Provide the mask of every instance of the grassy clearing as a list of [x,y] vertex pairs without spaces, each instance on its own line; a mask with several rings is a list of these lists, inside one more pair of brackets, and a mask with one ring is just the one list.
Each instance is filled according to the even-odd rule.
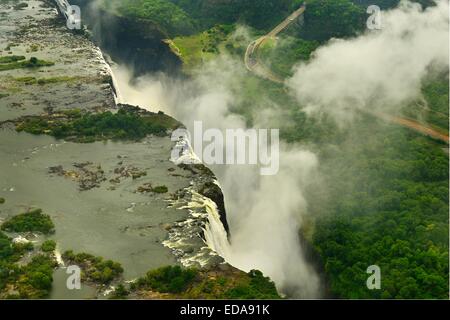
[[234,30],[234,26],[224,25],[218,25],[206,31],[194,35],[174,38],[169,44],[174,53],[180,56],[183,62],[184,70],[188,72],[194,68],[214,58],[220,51],[220,46],[228,37],[230,33]]

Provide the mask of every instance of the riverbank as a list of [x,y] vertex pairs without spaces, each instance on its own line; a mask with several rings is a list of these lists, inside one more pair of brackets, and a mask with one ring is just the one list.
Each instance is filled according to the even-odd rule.
[[[0,196],[6,200],[0,209],[0,223],[19,213],[39,207],[53,219],[56,233],[42,238],[55,240],[59,251],[86,252],[119,262],[124,268],[123,279],[128,281],[144,275],[148,270],[168,265],[174,265],[189,261],[189,267],[212,268],[224,262],[206,244],[207,238],[204,234],[208,224],[208,211],[200,217],[192,216],[187,208],[169,205],[180,197],[189,203],[193,193],[182,191],[187,189],[218,202],[221,217],[226,226],[225,210],[220,189],[214,187],[215,176],[205,166],[178,166],[168,159],[175,142],[170,140],[170,127],[166,127],[156,135],[146,135],[130,141],[113,131],[111,136],[106,136],[101,132],[86,140],[92,133],[87,125],[83,140],[74,132],[64,136],[56,134],[56,129],[65,131],[68,127],[78,128],[85,120],[101,119],[102,115],[114,116],[126,107],[116,105],[112,76],[100,50],[85,35],[69,32],[50,2],[29,0],[23,2],[29,5],[16,9],[8,3],[1,3],[2,15],[0,19],[1,41],[1,57],[24,56],[26,60],[34,58],[52,62],[48,65],[0,70],[1,140],[0,181]],[[182,222],[195,223],[188,243],[182,248],[170,246],[166,242]],[[75,298],[64,287],[65,279],[59,268],[55,273],[54,284],[58,291],[54,298]],[[76,298],[92,298],[92,289],[87,291]],[[136,108],[136,119],[147,117]],[[102,128],[92,122],[92,130]]]

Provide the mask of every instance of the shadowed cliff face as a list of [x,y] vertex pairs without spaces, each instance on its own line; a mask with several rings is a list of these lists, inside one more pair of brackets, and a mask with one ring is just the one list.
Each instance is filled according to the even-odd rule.
[[115,62],[126,65],[133,70],[135,77],[149,72],[162,71],[174,74],[179,72],[181,65],[181,60],[170,49],[167,44],[162,41],[168,37],[157,25],[149,21],[137,19],[132,19],[125,17],[94,7],[94,1],[86,0],[72,0],[70,3],[81,7],[82,17],[82,21],[92,32],[94,41],[101,47],[104,52],[108,53]]

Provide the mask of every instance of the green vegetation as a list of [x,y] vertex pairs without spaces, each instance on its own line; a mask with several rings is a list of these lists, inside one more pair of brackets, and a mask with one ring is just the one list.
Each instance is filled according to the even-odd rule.
[[78,264],[83,271],[82,276],[82,280],[96,283],[101,284],[108,284],[115,280],[119,278],[124,271],[120,263],[109,260],[105,260],[101,257],[96,257],[93,255],[86,253],[80,253],[76,254],[70,250],[63,253],[62,258],[67,262]]
[[24,57],[26,56],[20,56],[13,55],[9,56],[6,56],[0,57],[0,64],[16,62],[19,61],[27,59]]
[[298,8],[297,1],[289,0],[227,0],[221,1],[199,0],[126,0],[124,1],[103,1],[103,7],[108,10],[113,11],[117,10],[119,14],[129,17],[143,19],[152,22],[160,27],[168,36],[173,37],[183,35],[191,35],[203,31],[220,24],[228,24],[242,23],[258,29],[263,29],[267,30],[273,27],[289,15],[294,10]]
[[35,84],[37,80],[35,77],[29,76],[24,76],[26,77],[21,77],[15,78],[15,81],[28,85],[33,84]]
[[0,299],[36,299],[48,297],[51,287],[53,270],[57,265],[51,256],[45,254],[37,255],[32,258],[31,262],[25,265],[20,265],[16,262],[24,255],[24,253],[33,249],[32,243],[18,244],[20,243],[12,243],[11,239],[0,231]]
[[[357,5],[362,6],[365,10],[368,6],[373,5],[377,5],[382,9],[390,9],[396,7],[400,2],[400,0],[352,0],[353,3]],[[434,5],[433,0],[411,0],[411,2],[416,2],[421,4],[422,6],[427,7],[431,5]]]
[[2,57],[5,58],[17,57],[15,58],[19,60],[15,60],[12,62],[1,62],[0,60],[0,71],[10,70],[14,69],[25,68],[35,68],[47,66],[53,66],[54,64],[53,62],[42,60],[40,60],[32,56],[29,60],[21,61],[25,58],[23,57],[12,56],[10,57]]
[[112,299],[124,299],[129,295],[129,291],[127,290],[123,284],[119,284],[116,289],[115,289],[111,298]]
[[165,298],[208,299],[280,299],[273,282],[259,271],[253,270],[247,274],[236,269],[227,270],[222,274],[213,272],[214,275],[209,274],[208,271],[189,268],[184,268],[177,266],[167,266],[155,270],[149,271],[145,277],[139,279],[131,285],[130,291],[140,291],[151,290],[155,292],[170,294]]
[[33,246],[31,242],[23,243],[12,243],[12,240],[10,238],[0,231],[0,261],[5,260],[13,262],[17,261],[24,253],[33,249]]
[[109,139],[122,140],[139,140],[150,134],[161,136],[165,136],[168,129],[174,129],[181,125],[176,120],[162,113],[157,114],[148,112],[141,114],[136,110],[122,108],[118,112],[114,114],[110,112],[96,113],[90,113],[78,110],[70,110],[46,117],[34,116],[36,117],[26,117],[19,122],[16,127],[17,132],[23,131],[34,134],[48,134],[56,137],[78,142],[87,143],[96,141]]
[[1,226],[1,230],[12,232],[40,232],[46,234],[54,232],[54,225],[50,218],[50,216],[43,214],[41,209],[35,209],[35,210],[17,215],[4,222]]
[[182,9],[168,1],[164,0],[124,0],[119,2],[117,10],[118,10],[120,14],[130,17],[148,20],[152,21],[164,30],[167,35],[182,35],[192,33],[194,29],[193,21]]
[[243,23],[255,28],[262,29],[267,29],[273,27],[282,20],[294,10],[298,8],[292,9],[293,0],[245,0],[247,1],[237,0],[214,1],[208,0],[169,0],[173,3],[184,9],[197,23],[202,30],[207,29],[217,24],[230,24],[238,22]]
[[32,44],[27,52],[29,51],[31,52],[35,52],[39,51],[40,46],[36,44]]
[[353,36],[364,29],[367,17],[364,9],[354,4],[348,0],[307,0],[307,9],[304,15],[305,23],[300,33],[301,37],[307,40],[312,40],[325,41],[333,37],[341,38]]
[[159,292],[166,293],[180,293],[186,290],[189,285],[192,284],[199,272],[195,269],[185,269],[178,266],[167,266],[147,272],[146,276],[137,280],[136,285],[139,289],[140,288],[146,287]]
[[8,95],[10,94],[0,93],[0,99],[3,98],[10,96]]
[[4,204],[5,202],[5,198],[0,197],[0,204]]
[[152,192],[159,193],[167,193],[168,191],[168,190],[167,186],[163,186],[165,185],[161,186],[157,186],[152,188]]
[[419,122],[431,127],[436,130],[444,134],[448,134],[449,128],[449,91],[448,82],[449,84],[448,72],[444,72],[443,74],[435,74],[426,78],[422,84],[422,92],[423,98],[406,105],[402,110],[402,114],[406,117],[414,119]]
[[24,266],[12,265],[4,266],[0,267],[0,289],[3,285],[3,290],[0,291],[0,297],[3,296],[8,299],[39,299],[48,297],[50,292],[53,280],[52,276],[53,271],[57,264],[52,258],[46,255],[38,255],[33,257],[31,262]]
[[45,252],[53,252],[55,250],[56,246],[56,242],[53,240],[46,240],[46,241],[42,243],[41,248],[42,251]]
[[301,61],[308,61],[313,51],[318,48],[319,44],[317,41],[308,41],[298,38],[290,37],[286,37],[276,42],[269,42],[261,47],[259,53],[262,60],[266,66],[276,74],[284,78],[288,77],[293,75],[292,70],[293,66]]
[[15,81],[26,84],[27,85],[40,84],[38,85],[52,84],[64,82],[72,82],[82,80],[89,80],[87,79],[80,79],[80,77],[63,76],[55,77],[42,78],[38,78],[31,76],[25,76],[27,77],[22,77],[14,78]]
[[13,6],[14,10],[21,10],[27,7],[28,7],[28,3],[24,2],[22,2],[18,4]]
[[422,91],[429,110],[426,116],[426,122],[434,125],[442,129],[446,133],[448,134],[449,126],[449,80],[448,73],[445,75],[441,75],[424,83]]
[[195,67],[200,65],[208,61],[214,57],[216,57],[220,50],[221,44],[227,40],[229,35],[234,31],[234,26],[230,25],[219,25],[200,33],[194,35],[174,38],[169,44],[174,52],[180,56],[183,62],[184,71],[188,72]]
[[[342,298],[433,298],[448,299],[449,290],[448,237],[449,228],[448,213],[448,158],[442,150],[442,146],[406,129],[379,123],[370,117],[361,119],[352,129],[352,137],[344,140],[338,148],[322,151],[321,164],[328,189],[315,197],[310,195],[311,210],[317,214],[322,211],[328,213],[317,221],[313,242],[323,260],[333,295]],[[367,267],[374,264],[380,266],[382,274],[382,290],[368,290],[364,283],[368,276],[366,272]]]
[[279,299],[280,297],[277,292],[276,288],[274,284],[268,277],[264,277],[260,271],[256,270],[251,270],[248,274],[250,281],[246,284],[237,286],[226,291],[224,295],[225,299]]

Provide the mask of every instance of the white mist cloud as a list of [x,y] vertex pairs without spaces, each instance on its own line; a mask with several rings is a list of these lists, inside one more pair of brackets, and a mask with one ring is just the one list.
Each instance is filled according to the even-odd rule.
[[[305,261],[299,239],[299,231],[302,221],[302,216],[307,213],[307,204],[302,195],[304,186],[317,166],[317,160],[315,155],[298,147],[294,148],[281,144],[280,149],[280,170],[276,176],[261,176],[257,166],[244,165],[210,166],[218,177],[225,197],[232,242],[229,253],[225,258],[232,264],[244,270],[259,269],[275,281],[279,290],[295,297],[311,298],[319,296],[319,278],[313,268]],[[162,110],[184,123],[192,133],[193,122],[202,120],[204,129],[211,128],[225,129],[238,128],[246,128],[244,118],[229,111],[240,101],[243,91],[237,85],[241,78],[246,76],[245,66],[241,62],[222,55],[196,72],[193,78],[186,80],[172,79],[163,75],[143,76],[130,84],[130,73],[122,68],[113,68],[125,103],[131,103],[155,111]],[[269,109],[254,119],[264,120],[254,126],[267,129],[270,122],[260,116],[272,114]]]
[[313,153],[297,148],[288,148],[284,145],[280,155],[281,163],[280,170],[276,176],[261,177],[257,171],[249,168],[233,166],[227,168],[220,180],[227,199],[228,220],[232,231],[232,243],[230,255],[225,258],[232,264],[246,271],[256,268],[261,270],[272,278],[280,289],[291,297],[302,298],[315,298],[320,297],[319,287],[320,283],[318,276],[313,268],[305,262],[303,254],[304,249],[300,247],[299,229],[303,222],[303,218],[307,213],[307,204],[303,196],[304,188],[313,177],[317,166],[317,158]]
[[294,76],[287,81],[296,96],[309,110],[327,112],[339,118],[347,118],[349,109],[356,108],[395,108],[419,96],[421,81],[431,67],[448,70],[449,12],[448,1],[440,0],[435,7],[430,7],[423,11],[419,5],[403,1],[398,8],[383,13],[382,29],[378,31],[370,31],[359,37],[348,40],[332,40],[325,46],[318,49],[310,62],[301,64],[296,67]]
[[[440,1],[437,6],[422,12],[416,5],[408,3],[395,10],[384,13],[383,30],[371,32],[350,40],[334,40],[316,51],[316,56],[308,63],[297,66],[295,75],[287,82],[299,100],[311,110],[321,110],[342,118],[347,116],[347,109],[360,108],[393,107],[418,96],[420,92],[420,82],[432,64],[436,67],[448,66],[448,2]],[[274,280],[280,290],[296,297],[311,298],[320,296],[320,281],[315,271],[305,260],[298,233],[308,209],[303,194],[310,181],[316,177],[318,164],[316,156],[301,146],[288,146],[281,144],[280,149],[280,170],[276,176],[260,177],[258,168],[250,166],[213,166],[224,192],[232,240],[230,253],[226,258],[234,265],[245,270],[260,269]],[[187,80],[173,79],[164,75],[153,75],[139,78],[130,85],[130,75],[123,69],[116,69],[116,76],[120,83],[120,89],[125,101],[155,111],[162,110],[180,120],[192,131],[193,121],[202,120],[204,128],[245,128],[244,118],[231,112],[232,108],[241,101],[244,89],[239,87],[240,78],[247,76],[242,62],[222,56],[199,69],[192,78]],[[255,127],[267,128],[272,123],[280,107],[267,104],[255,117]],[[246,32],[240,28],[238,36],[247,37]]]

